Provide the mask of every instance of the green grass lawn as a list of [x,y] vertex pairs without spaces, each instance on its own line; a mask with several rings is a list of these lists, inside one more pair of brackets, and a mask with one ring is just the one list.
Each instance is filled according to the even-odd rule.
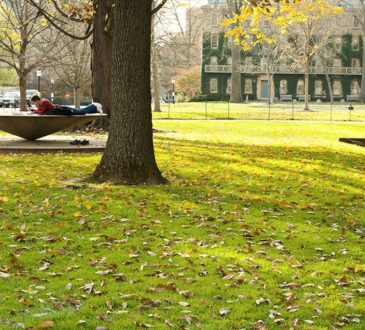
[[252,102],[240,104],[236,104],[225,102],[184,102],[186,103],[166,104],[161,104],[162,113],[153,113],[154,119],[219,119],[226,118],[246,120],[283,120],[305,120],[328,121],[365,121],[365,104],[353,103],[354,110],[350,112],[348,109],[349,103],[336,103],[332,106],[328,103],[311,103],[310,106],[311,111],[303,111],[304,106],[303,102],[293,103],[289,102],[275,103],[270,106],[270,113],[268,104],[264,102]]
[[91,174],[101,155],[0,155],[0,329],[28,328],[33,329],[131,329],[152,327],[158,329],[365,329],[365,223],[365,148],[337,142],[339,137],[365,137],[365,125],[359,124],[238,122],[234,121],[155,121],[154,127],[165,132],[156,134],[156,152],[160,168],[171,182],[165,186],[128,187],[80,182],[83,177]]

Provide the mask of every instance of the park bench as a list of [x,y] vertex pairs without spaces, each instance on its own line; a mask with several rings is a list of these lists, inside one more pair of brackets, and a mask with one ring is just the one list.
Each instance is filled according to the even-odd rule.
[[280,101],[287,101],[291,102],[292,100],[293,99],[291,93],[290,95],[288,94],[284,94],[280,95]]
[[[305,95],[304,94],[301,94],[297,95],[297,100],[300,101],[304,101],[305,99]],[[308,95],[308,101],[312,100],[311,99],[311,95]]]
[[91,114],[72,116],[40,115],[34,115],[20,114],[16,115],[8,114],[2,114],[0,117],[0,130],[4,131],[13,135],[29,140],[36,140],[42,137],[67,129],[73,128],[73,127],[91,122],[99,118],[106,117],[106,114]]
[[360,96],[356,94],[350,94],[352,95],[347,95],[347,102],[361,101],[360,100]]

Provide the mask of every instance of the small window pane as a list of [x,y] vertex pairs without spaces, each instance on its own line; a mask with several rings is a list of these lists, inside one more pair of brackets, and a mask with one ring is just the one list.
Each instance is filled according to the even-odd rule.
[[287,80],[281,80],[280,83],[280,95],[284,95],[287,94]]
[[218,58],[216,57],[211,57],[210,60],[210,64],[213,65],[217,65],[218,63]]
[[342,62],[340,58],[335,58],[333,64],[334,67],[340,67],[342,66]]
[[218,34],[214,33],[211,36],[211,48],[213,49],[217,49],[218,47]]
[[352,95],[356,95],[360,94],[360,88],[359,84],[357,80],[353,80],[351,84],[351,93]]
[[228,80],[227,78],[227,83],[226,94],[230,94],[231,93],[232,85],[232,81],[230,77]]
[[360,60],[357,58],[353,58],[351,62],[352,63],[352,67],[355,68],[361,67],[360,66]]
[[252,79],[245,79],[245,94],[252,94],[253,92],[253,83]]
[[322,95],[323,93],[323,82],[320,80],[316,80],[315,83],[315,95]]
[[297,89],[296,91],[297,95],[303,95],[304,93],[304,80],[298,80],[297,85]]
[[218,93],[218,82],[217,78],[211,78],[210,81],[210,93]]
[[211,23],[212,21],[212,26],[216,27],[217,25],[218,27],[219,23],[218,13],[214,12],[213,14],[212,12]]
[[333,83],[333,94],[336,96],[342,96],[342,88],[341,81],[339,80],[335,80]]
[[359,48],[359,36],[353,36],[352,39],[352,49],[354,50],[358,50]]

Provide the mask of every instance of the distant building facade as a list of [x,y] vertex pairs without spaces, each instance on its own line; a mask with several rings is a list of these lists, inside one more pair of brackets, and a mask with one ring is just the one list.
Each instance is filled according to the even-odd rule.
[[[311,100],[330,100],[330,94],[326,77],[327,72],[331,83],[334,100],[358,100],[361,91],[362,59],[363,46],[360,27],[352,12],[348,10],[343,14],[335,18],[338,34],[331,38],[335,55],[330,66],[322,67],[319,61],[314,60],[310,68],[309,93]],[[230,41],[224,36],[224,31],[220,24],[225,15],[222,6],[215,6],[224,2],[211,0],[210,5],[199,8],[204,18],[202,37],[202,53],[201,98],[207,100],[228,100],[230,96],[232,64]],[[241,89],[243,98],[251,100],[267,100],[270,94],[273,99],[289,101],[293,99],[304,100],[304,69],[297,68],[281,63],[270,67],[271,78],[269,83],[266,60],[253,52],[241,52],[241,76],[242,84]]]

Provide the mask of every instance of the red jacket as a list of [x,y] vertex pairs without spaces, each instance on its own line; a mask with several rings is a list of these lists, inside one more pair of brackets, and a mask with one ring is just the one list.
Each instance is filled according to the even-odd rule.
[[36,114],[43,115],[44,112],[48,110],[54,110],[55,107],[56,106],[47,99],[41,99],[39,106],[38,105],[37,110],[33,110],[32,112]]

